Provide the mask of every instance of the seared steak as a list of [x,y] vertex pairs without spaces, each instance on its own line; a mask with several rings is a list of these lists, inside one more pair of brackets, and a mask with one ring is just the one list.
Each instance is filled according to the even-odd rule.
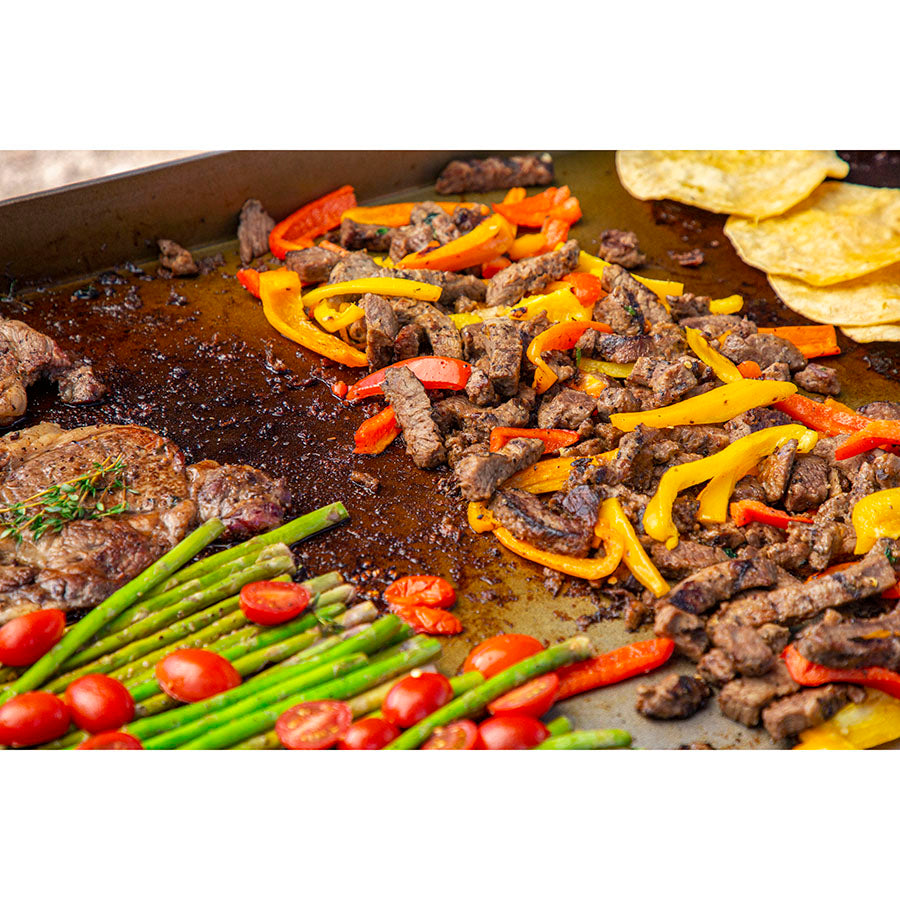
[[861,700],[865,692],[857,686],[841,685],[829,685],[821,687],[808,689],[772,703],[762,711],[762,723],[774,741],[794,736],[807,729],[821,724],[829,719],[851,700]]
[[244,267],[250,264],[254,258],[264,255],[269,251],[268,239],[271,229],[275,226],[275,221],[265,210],[260,202],[255,199],[248,199],[244,204],[240,212],[237,234],[239,243],[239,256]]
[[437,194],[477,193],[520,186],[547,185],[552,182],[554,173],[552,157],[546,153],[539,156],[528,156],[504,158],[498,157],[489,157],[485,159],[454,160],[447,164],[438,177],[435,187]]
[[764,559],[732,559],[706,568],[688,577],[675,586],[664,598],[667,602],[679,608],[696,614],[707,611],[740,591],[760,587],[769,587],[775,583],[777,575],[776,564]]
[[446,455],[439,431],[431,415],[431,403],[422,384],[412,371],[404,366],[388,370],[383,381],[383,388],[385,396],[394,409],[397,420],[403,431],[408,453],[419,468],[432,468],[445,461]]
[[499,485],[517,472],[537,462],[543,453],[544,445],[542,441],[532,438],[515,438],[507,443],[501,450],[495,453],[473,452],[461,458],[455,466],[455,472],[460,484],[463,497],[469,501],[488,500]]
[[601,232],[598,254],[602,259],[612,264],[616,264],[627,269],[633,268],[643,265],[646,261],[646,256],[639,250],[638,238],[635,232],[612,229]]
[[801,655],[814,662],[833,668],[856,668],[870,666],[879,666],[896,670],[900,665],[900,611],[894,610],[890,614],[871,619],[841,619],[836,613],[827,613],[824,620],[805,629],[796,647]]
[[638,700],[635,708],[640,714],[650,718],[665,719],[687,718],[703,707],[711,695],[711,690],[705,682],[698,678],[673,673],[654,685],[643,685],[638,688]]
[[515,304],[527,294],[541,291],[553,281],[560,279],[574,270],[578,264],[579,250],[577,241],[569,240],[559,249],[535,257],[524,259],[511,265],[494,275],[488,283],[486,301],[489,306],[506,305]]
[[590,549],[594,523],[578,516],[554,512],[535,495],[518,489],[501,489],[495,495],[489,507],[495,518],[516,537],[547,551],[578,557],[585,557]]
[[302,281],[306,283],[315,283],[327,281],[332,271],[340,260],[342,255],[336,251],[321,247],[310,247],[300,250],[288,251],[285,257],[285,264],[287,268],[298,273]]

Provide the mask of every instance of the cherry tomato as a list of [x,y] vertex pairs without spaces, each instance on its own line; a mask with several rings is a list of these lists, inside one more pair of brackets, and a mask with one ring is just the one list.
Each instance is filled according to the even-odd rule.
[[309,591],[301,584],[286,582],[261,581],[245,585],[240,591],[240,606],[246,617],[255,624],[272,625],[283,623],[297,617],[306,609],[310,601]]
[[376,750],[381,749],[396,738],[401,733],[394,725],[382,718],[374,717],[369,717],[357,721],[352,724],[338,743],[338,749],[347,750]]
[[135,706],[134,701],[130,693],[120,681],[103,674],[88,674],[72,682],[65,690],[65,700],[71,711],[72,719],[78,727],[93,734],[115,731],[133,719]]
[[0,745],[19,747],[33,746],[55,740],[65,734],[69,727],[71,717],[69,709],[62,699],[51,693],[45,692],[27,692],[11,698],[0,709]]
[[479,727],[479,737],[484,749],[495,750],[508,750],[531,749],[549,737],[549,732],[545,725],[536,718],[516,715],[504,715],[486,719]]
[[455,591],[452,585],[442,578],[435,576],[420,575],[416,576],[405,576],[393,582],[384,592],[384,598],[391,605],[412,605],[446,609],[452,607],[456,599]]
[[29,666],[39,659],[60,640],[64,633],[66,621],[64,612],[56,609],[48,609],[34,611],[11,620],[0,628],[0,664],[11,666]]
[[286,748],[297,750],[316,750],[327,749],[335,745],[351,727],[352,719],[352,709],[345,703],[334,701],[311,701],[299,704],[286,711],[278,718],[275,728],[278,738]]
[[391,610],[411,626],[419,634],[440,635],[457,634],[464,630],[461,621],[453,614],[445,610],[423,606],[401,605],[391,605]]
[[448,679],[439,673],[423,672],[415,672],[400,681],[392,687],[382,704],[382,712],[386,720],[402,729],[409,728],[451,700],[453,696],[453,689]]
[[544,649],[543,645],[534,637],[522,634],[501,634],[488,639],[479,644],[469,653],[464,665],[464,672],[479,671],[486,679],[490,678],[519,661],[534,655]]
[[459,720],[446,726],[436,728],[430,737],[421,748],[425,750],[468,750],[475,749],[479,738],[478,727],[475,723],[469,720]]
[[559,679],[556,673],[551,672],[530,681],[501,696],[488,705],[488,709],[491,714],[496,716],[513,714],[539,718],[547,713],[554,703],[559,686]]
[[229,661],[217,654],[207,650],[197,649],[184,649],[173,652],[158,662],[156,666],[156,676],[162,690],[174,699],[187,703],[199,701],[235,687],[241,683],[241,677]]
[[140,741],[132,735],[122,732],[112,731],[95,735],[78,745],[75,749],[84,750],[140,750],[144,749]]

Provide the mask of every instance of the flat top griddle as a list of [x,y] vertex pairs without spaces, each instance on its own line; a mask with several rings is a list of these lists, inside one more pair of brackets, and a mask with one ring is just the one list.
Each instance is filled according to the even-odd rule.
[[[105,271],[17,290],[15,298],[0,300],[0,312],[54,336],[73,355],[89,358],[113,390],[100,404],[86,407],[65,406],[52,385],[38,384],[30,392],[28,412],[17,428],[52,420],[67,428],[103,422],[134,423],[152,428],[176,441],[192,462],[204,458],[258,466],[288,479],[296,514],[341,499],[352,514],[348,524],[300,546],[299,556],[310,573],[338,568],[373,600],[395,576],[424,572],[444,575],[457,586],[464,634],[446,640],[440,669],[454,674],[475,642],[502,631],[526,632],[553,642],[584,631],[600,652],[652,634],[626,632],[614,603],[582,582],[566,579],[559,590],[540,568],[504,551],[490,535],[475,535],[466,527],[464,502],[453,491],[447,471],[426,472],[416,469],[399,441],[377,458],[357,457],[352,452],[354,431],[380,404],[342,405],[327,386],[340,378],[351,383],[364,372],[345,370],[298,347],[268,327],[259,304],[234,279],[238,262],[233,234],[237,212],[245,197],[256,196],[278,216],[340,183],[355,183],[360,204],[433,198],[431,187],[405,187],[431,180],[451,154],[340,154],[260,154],[259,184],[253,184],[253,154],[216,154],[0,207],[0,265],[7,277],[21,277],[16,256],[23,237],[8,230],[27,219],[32,242],[53,231],[62,255],[45,246],[48,273],[75,272],[92,263],[139,262],[144,273],[118,265]],[[557,184],[568,184],[580,200],[585,217],[571,231],[585,250],[594,251],[604,228],[635,230],[650,261],[645,274],[684,282],[688,291],[718,297],[742,293],[746,310],[761,326],[803,322],[776,300],[762,273],[742,263],[722,233],[723,217],[667,201],[643,202],[628,196],[617,180],[612,152],[557,154]],[[578,727],[623,727],[632,732],[636,746],[668,749],[704,740],[716,748],[773,747],[762,729],[747,729],[721,716],[715,703],[686,722],[653,723],[634,713],[637,679],[558,704]],[[893,345],[855,345],[841,337],[843,356],[827,361],[839,370],[847,403],[899,398],[900,353]],[[189,244],[192,236],[205,241],[191,246],[196,259],[222,252],[227,265],[193,279],[157,279],[148,240],[166,236]],[[878,185],[900,185],[900,153],[845,153],[852,165],[848,181]],[[217,213],[204,223],[183,215],[204,174],[225,184],[231,214]],[[85,201],[95,205],[97,221],[85,229],[93,243],[81,245],[53,214],[86,221]],[[170,210],[160,224],[105,204],[127,195],[132,208]],[[677,265],[669,251],[702,248],[707,262],[692,270]],[[347,478],[352,468],[377,476],[382,486],[375,496]],[[41,250],[30,247],[19,268],[33,281]],[[371,173],[384,177],[389,197],[376,195]],[[692,664],[673,661],[666,670],[693,671]],[[222,240],[208,242],[210,227]]]

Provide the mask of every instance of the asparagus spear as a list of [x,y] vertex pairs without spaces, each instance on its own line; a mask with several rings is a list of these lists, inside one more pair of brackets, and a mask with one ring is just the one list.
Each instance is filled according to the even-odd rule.
[[415,749],[427,739],[436,727],[448,724],[455,720],[476,714],[495,698],[532,679],[566,665],[589,657],[591,653],[591,644],[585,636],[579,636],[551,647],[513,665],[442,707],[396,738],[384,749]]
[[560,716],[550,721],[546,726],[551,736],[557,736],[566,734],[572,731],[572,723],[566,716]]
[[400,653],[379,663],[369,665],[347,676],[292,695],[265,708],[232,721],[203,735],[184,745],[184,749],[213,749],[229,747],[247,738],[265,731],[272,727],[282,713],[301,702],[322,699],[342,700],[353,696],[400,673],[425,663],[439,655],[441,651],[441,644],[435,639],[423,638],[417,649]]
[[604,730],[593,730],[575,731],[551,736],[533,749],[542,750],[594,750],[628,748],[631,744],[632,737],[628,732],[617,729],[608,729]]
[[56,672],[77,650],[93,637],[100,628],[138,600],[149,590],[167,578],[223,532],[224,526],[220,519],[213,518],[199,527],[133,580],[115,592],[76,624],[56,645],[26,671],[0,695],[0,706],[14,695],[37,688]]

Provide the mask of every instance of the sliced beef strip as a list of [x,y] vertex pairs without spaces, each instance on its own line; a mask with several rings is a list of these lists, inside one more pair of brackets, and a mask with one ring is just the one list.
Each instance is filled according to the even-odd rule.
[[768,334],[752,334],[744,338],[732,333],[721,342],[720,351],[736,364],[750,360],[756,362],[762,370],[775,363],[787,363],[792,373],[799,372],[807,366],[806,359],[796,346],[789,341],[776,335]]
[[895,670],[900,669],[900,610],[894,610],[888,614],[870,619],[825,620],[807,627],[802,633],[797,643],[797,648],[802,656],[814,662],[833,668],[857,668],[869,666],[878,666]]
[[697,614],[707,611],[743,590],[774,585],[777,577],[777,569],[774,563],[765,559],[730,559],[701,570],[679,582],[665,597],[665,601],[683,610]]
[[691,316],[680,320],[679,324],[684,328],[694,328],[699,330],[709,339],[718,339],[724,334],[735,335],[742,338],[747,338],[757,333],[757,327],[754,322],[744,317],[733,315],[726,315],[714,314],[710,315]]
[[635,412],[642,410],[642,403],[634,392],[623,386],[616,384],[602,390],[596,399],[595,406],[598,413],[608,422],[610,415],[617,413]]
[[713,546],[682,539],[675,548],[670,549],[661,543],[647,538],[651,559],[660,572],[668,577],[683,578],[700,570],[728,561],[729,557],[721,547]]
[[523,352],[523,342],[521,333],[515,323],[504,317],[488,325],[489,368],[488,376],[495,389],[504,396],[512,396],[518,389]]
[[318,283],[328,281],[332,271],[341,259],[341,255],[336,251],[317,246],[287,252],[285,259],[285,266],[292,271],[297,272],[304,283]]
[[679,445],[684,452],[707,456],[712,455],[728,446],[730,442],[728,434],[723,427],[708,425],[695,425],[693,426],[679,426],[662,430],[665,437]]
[[829,469],[825,460],[812,454],[806,454],[798,457],[794,464],[784,498],[785,509],[791,513],[802,513],[818,507],[829,498]]
[[393,230],[389,247],[389,257],[395,263],[400,261],[409,254],[417,252],[427,247],[434,237],[433,229],[430,224],[422,223],[420,224],[403,226]]
[[460,484],[462,494],[465,499],[471,501],[482,501],[490,499],[497,487],[517,472],[538,461],[543,453],[544,445],[542,441],[531,438],[514,438],[496,453],[477,452],[466,455],[455,464],[455,472]]
[[764,489],[766,502],[770,504],[778,503],[783,496],[789,480],[797,450],[798,444],[797,440],[792,439],[777,449],[759,465],[759,479]]
[[659,719],[683,719],[693,715],[706,704],[712,693],[708,685],[698,678],[673,673],[654,685],[643,685],[638,688],[637,711],[645,717]]
[[569,389],[563,388],[551,398],[544,398],[538,411],[537,422],[539,428],[546,428],[576,429],[594,413],[596,404],[594,399],[585,393]]
[[805,690],[773,702],[762,711],[762,723],[772,739],[776,741],[795,736],[806,729],[820,725],[832,717],[853,698],[860,699],[865,695],[859,688],[846,685],[828,685]]
[[560,249],[514,263],[493,276],[488,283],[486,298],[487,306],[513,305],[529,293],[539,292],[552,282],[560,279],[574,270],[578,264],[579,248],[577,241],[569,240]]
[[397,269],[381,268],[378,273],[380,277],[400,278],[434,285],[441,288],[441,302],[446,304],[453,305],[464,299],[477,303],[484,302],[486,295],[486,286],[484,280],[476,276],[462,273],[420,269]]
[[636,363],[640,357],[662,357],[669,359],[683,355],[687,350],[687,346],[677,326],[666,323],[660,326],[654,326],[654,331],[647,335],[629,336],[591,331],[585,332],[576,344],[576,350],[580,350],[584,355],[622,364]]
[[736,678],[724,685],[718,696],[718,701],[721,712],[727,717],[748,727],[752,727],[758,724],[762,710],[772,701],[796,692],[801,687],[792,680],[783,661],[779,659],[768,673],[762,676]]
[[780,381],[788,382],[792,380],[790,368],[788,364],[783,362],[776,362],[761,371],[761,380]]
[[776,655],[755,628],[724,623],[712,629],[711,639],[714,645],[729,655],[737,672],[743,675],[760,676],[769,671],[775,663]]
[[496,519],[516,537],[549,552],[584,558],[590,550],[594,524],[581,517],[554,512],[535,495],[518,489],[500,489],[494,496],[489,507]]
[[617,455],[612,464],[615,483],[623,483],[639,491],[649,491],[655,481],[654,464],[660,459],[657,455],[660,448],[661,431],[639,424],[633,431],[623,435],[619,442]]
[[649,330],[653,324],[673,321],[655,293],[620,266],[612,264],[604,268],[601,278],[602,287],[609,294],[595,305],[593,313],[594,320],[608,323],[617,334],[634,336]]
[[756,407],[741,414],[725,423],[725,428],[732,441],[764,429],[789,424],[793,421],[787,414],[781,411],[764,407]]
[[656,357],[641,357],[636,362],[631,372],[625,380],[625,384],[630,387],[634,385],[648,387],[653,391],[656,404],[660,406],[669,405],[679,401],[686,394],[698,385],[701,379],[707,377],[710,369],[698,360],[691,357],[683,357],[670,361]]
[[459,331],[450,318],[434,306],[428,306],[426,310],[417,317],[416,321],[423,327],[431,345],[434,355],[463,359],[462,343]]
[[900,403],[888,401],[873,401],[862,406],[856,411],[861,415],[875,419],[900,420]]
[[437,194],[481,193],[494,190],[541,185],[548,185],[552,182],[554,173],[552,157],[546,153],[539,156],[491,157],[484,159],[454,160],[447,164],[438,177],[435,187]]
[[366,355],[371,369],[379,369],[388,365],[393,361],[395,341],[399,331],[399,325],[397,317],[389,302],[382,296],[370,293],[364,295],[360,303],[365,313],[366,335]]
[[896,573],[886,554],[889,550],[895,559],[900,559],[900,550],[889,539],[881,539],[863,558],[844,569],[817,578],[807,583],[799,582],[758,595],[734,600],[723,609],[719,617],[720,621],[756,626],[771,622],[788,624],[810,618],[832,606],[838,606],[879,594],[897,581]]
[[394,355],[397,361],[420,356],[420,347],[425,338],[425,331],[416,321],[403,325],[399,330],[394,341]]
[[357,251],[348,253],[340,258],[331,271],[328,278],[328,283],[332,284],[364,278],[379,277],[384,271],[365,251]]
[[180,277],[193,276],[199,274],[199,267],[188,250],[174,241],[167,239],[161,239],[157,241],[159,252],[159,266],[172,275]]
[[682,654],[695,661],[699,660],[710,646],[704,620],[694,614],[686,612],[670,604],[664,603],[657,607],[654,624],[654,632],[657,636],[671,639]]
[[393,408],[406,442],[407,452],[419,468],[432,468],[445,461],[446,455],[440,433],[431,415],[431,403],[422,384],[408,367],[398,367],[387,371],[382,386],[386,398]]
[[269,252],[269,235],[276,221],[266,212],[260,201],[253,199],[247,199],[243,205],[240,212],[237,233],[239,245],[239,254],[241,262],[244,266],[248,266],[256,258],[264,255]]
[[610,229],[601,232],[598,254],[601,258],[609,263],[618,265],[628,269],[639,267],[646,262],[646,255],[639,250],[638,236],[633,232],[614,229]]
[[82,364],[60,373],[57,379],[61,400],[66,403],[77,404],[95,402],[104,396],[107,391],[106,385],[96,377],[91,366],[87,364]]
[[477,406],[484,407],[492,405],[497,401],[496,391],[492,382],[481,366],[476,365],[472,368],[465,388],[468,399]]
[[598,518],[601,498],[589,485],[578,485],[556,496],[560,497],[558,505],[568,513],[585,522],[592,532]]
[[760,636],[775,656],[780,655],[790,641],[791,637],[791,632],[789,628],[772,623],[768,623],[756,629],[757,634]]
[[395,229],[371,223],[359,223],[350,218],[345,218],[341,220],[340,231],[340,245],[346,249],[353,251],[364,250],[381,253],[386,252],[390,250]]
[[474,433],[481,440],[488,440],[491,430],[495,427],[523,427],[528,424],[534,403],[534,392],[529,388],[520,390],[519,395],[494,408],[483,409],[457,396],[449,397],[436,403],[434,409],[434,416],[443,433],[449,433],[456,429],[461,428]]
[[710,317],[710,310],[709,306],[711,298],[707,296],[697,295],[687,292],[679,296],[667,296],[667,301],[671,309],[671,315],[677,320],[699,317]]
[[794,380],[801,389],[814,393],[836,396],[841,393],[841,386],[837,375],[834,369],[815,363],[807,363],[805,368],[795,374]]
[[733,660],[725,651],[717,647],[713,648],[703,655],[698,663],[697,670],[698,676],[711,685],[721,686],[735,678],[736,672]]

